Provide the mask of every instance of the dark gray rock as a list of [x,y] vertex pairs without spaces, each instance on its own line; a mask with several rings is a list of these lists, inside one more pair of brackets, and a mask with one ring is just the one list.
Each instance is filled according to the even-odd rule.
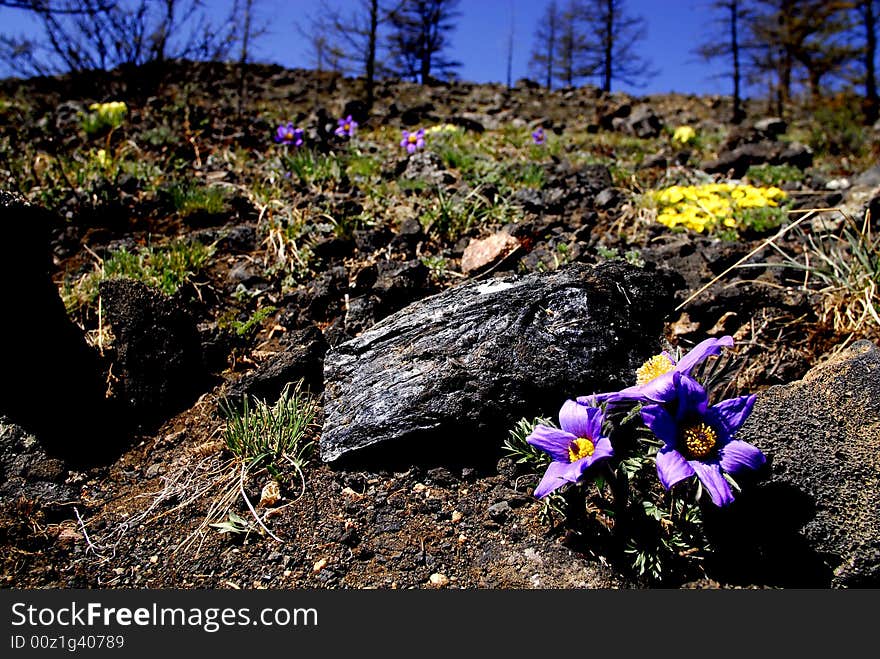
[[401,175],[404,180],[423,181],[432,184],[449,184],[454,182],[455,178],[445,167],[439,155],[430,151],[417,151],[402,162],[404,167]]
[[39,441],[19,426],[0,416],[0,499],[7,503],[11,503],[21,497],[32,500],[38,500],[41,505],[66,503],[78,499],[77,487],[64,484],[69,471],[63,462],[48,455]]
[[796,142],[788,144],[780,142],[760,142],[745,144],[730,151],[721,153],[717,159],[703,163],[701,168],[708,173],[730,174],[735,177],[740,177],[744,175],[750,166],[763,164],[778,165],[789,165],[804,169],[812,165],[813,154],[811,149],[805,145]]
[[377,278],[372,287],[373,292],[381,301],[386,315],[400,309],[410,302],[425,295],[428,291],[429,279],[429,270],[420,260],[412,260],[403,262],[391,261],[383,261],[378,264]]
[[487,511],[489,518],[498,523],[503,523],[511,512],[511,507],[508,501],[501,501],[490,506]]
[[614,123],[616,119],[624,119],[630,116],[632,112],[632,106],[625,102],[615,107],[601,110],[598,113],[598,123],[600,127],[606,130],[610,130],[614,129]]
[[668,158],[666,153],[662,151],[645,157],[643,161],[638,166],[639,169],[661,168],[665,169],[668,165]]
[[605,210],[615,209],[625,201],[626,197],[626,191],[619,188],[610,187],[603,190],[597,195],[594,201],[594,205],[598,208]]
[[422,226],[418,219],[410,217],[403,220],[400,224],[394,237],[390,242],[391,250],[398,250],[414,256],[417,248],[419,244],[427,239]]
[[810,370],[802,380],[761,391],[753,411],[738,437],[759,447],[769,458],[767,478],[745,491],[729,517],[717,521],[725,538],[717,544],[718,559],[750,571],[748,581],[803,587],[877,587],[880,583],[880,411],[880,349],[870,342],[860,340],[831,361]]
[[415,126],[428,120],[436,121],[436,117],[433,114],[436,108],[434,104],[430,102],[426,102],[409,107],[400,114],[400,121],[403,126]]
[[285,385],[301,380],[312,391],[320,390],[322,383],[323,359],[327,349],[327,344],[318,326],[310,325],[304,329],[290,332],[285,337],[285,349],[272,357],[256,369],[244,375],[231,385],[227,395],[230,399],[239,401],[249,395],[272,403],[278,399]]
[[[0,280],[3,284],[3,320],[0,324],[0,344],[4,348],[2,376],[0,380],[0,413],[35,434],[51,453],[77,459],[87,459],[105,448],[104,424],[106,417],[103,380],[97,355],[89,348],[80,330],[69,318],[57,289],[50,277],[51,260],[49,244],[50,226],[58,220],[14,194],[0,191]],[[47,391],[52,391],[51,402],[47,399]]]
[[205,371],[202,358],[200,337],[193,319],[177,302],[140,282],[127,279],[114,279],[101,282],[100,289],[105,313],[115,338],[113,345],[116,353],[113,375],[117,378],[116,397],[127,410],[131,421],[144,424],[155,423],[184,408],[194,400],[205,381]]
[[755,122],[754,127],[759,132],[774,138],[784,134],[787,130],[787,122],[783,119],[779,117],[768,117]]
[[555,416],[565,399],[630,383],[635,369],[657,350],[665,316],[671,309],[673,294],[681,279],[666,271],[636,268],[618,261],[594,267],[575,264],[553,272],[467,283],[411,305],[380,322],[359,337],[333,348],[325,358],[325,420],[321,442],[321,457],[328,462],[385,444],[391,456],[413,459],[459,458],[495,453],[512,424],[523,416],[541,413]]
[[449,118],[449,123],[463,128],[468,131],[480,134],[485,131],[486,118],[475,113],[470,113],[466,112]]
[[628,131],[640,138],[646,139],[658,137],[663,129],[663,122],[655,113],[651,107],[647,105],[639,105],[625,120],[625,125]]

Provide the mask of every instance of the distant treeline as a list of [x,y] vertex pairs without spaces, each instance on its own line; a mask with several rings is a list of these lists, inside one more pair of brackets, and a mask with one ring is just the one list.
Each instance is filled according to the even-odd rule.
[[[875,68],[879,0],[706,0],[703,8],[710,18],[705,33],[680,35],[695,42],[694,55],[721,63],[723,74],[731,83],[735,121],[743,118],[742,95],[746,87],[770,98],[781,115],[795,96],[802,95],[816,103],[829,88],[857,90],[864,96],[863,115],[871,123],[879,118]],[[180,58],[248,61],[255,41],[266,31],[254,18],[259,0],[232,0],[225,15],[210,12],[202,0],[0,0],[0,7],[31,12],[44,29],[40,39],[0,35],[0,61],[16,74],[27,75],[110,68]],[[422,82],[454,78],[461,63],[449,57],[450,37],[461,17],[458,0],[351,0],[344,5],[324,0],[318,13],[297,19],[315,69],[364,76],[366,101],[372,104],[375,79],[390,76]],[[607,92],[620,83],[638,87],[657,73],[638,48],[646,36],[651,17],[631,14],[624,0],[549,0],[534,30],[530,61],[530,73],[547,89],[593,82]],[[507,53],[507,81],[510,86],[515,42],[511,16]],[[657,3],[657,12],[664,11],[663,3]]]

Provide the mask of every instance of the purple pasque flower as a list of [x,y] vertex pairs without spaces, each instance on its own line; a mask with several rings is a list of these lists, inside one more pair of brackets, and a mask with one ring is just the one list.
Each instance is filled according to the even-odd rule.
[[287,122],[289,123],[279,125],[274,139],[276,143],[287,145],[293,145],[297,147],[301,146],[304,141],[304,130],[299,128],[295,128],[292,122]]
[[355,133],[356,128],[358,127],[358,123],[354,121],[352,115],[348,115],[347,117],[338,119],[338,126],[335,132],[336,135],[342,137],[352,137]]
[[545,144],[546,139],[543,127],[539,127],[531,134],[534,144],[539,146]]
[[591,405],[601,401],[611,404],[626,402],[645,402],[664,403],[674,398],[673,376],[677,373],[689,376],[693,369],[711,355],[719,355],[723,347],[732,347],[734,342],[732,336],[724,336],[718,339],[712,338],[704,340],[687,353],[678,362],[666,351],[647,360],[636,372],[636,385],[625,388],[617,392],[602,393],[587,397],[581,397],[577,399],[580,404]]
[[574,483],[578,481],[587,469],[600,460],[608,458],[614,453],[609,439],[601,434],[604,415],[599,407],[587,407],[569,399],[562,407],[559,414],[560,425],[559,429],[538,424],[527,439],[528,443],[549,454],[552,460],[534,494],[537,498],[541,498],[568,482]]
[[735,474],[744,470],[754,470],[766,463],[766,457],[756,446],[733,438],[751,412],[756,396],[748,395],[722,401],[710,407],[706,390],[694,379],[680,372],[673,372],[672,380],[675,399],[666,405],[652,404],[642,407],[640,411],[643,422],[664,443],[656,458],[657,471],[661,482],[666,489],[695,474],[716,506],[726,506],[734,500],[733,493],[723,473]]
[[411,154],[425,146],[425,128],[421,128],[414,132],[410,132],[406,130],[402,130],[402,139],[400,143],[401,147],[406,148],[407,152]]

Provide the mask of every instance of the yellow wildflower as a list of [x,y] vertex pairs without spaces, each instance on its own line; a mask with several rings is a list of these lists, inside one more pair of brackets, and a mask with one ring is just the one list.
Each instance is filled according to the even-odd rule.
[[730,229],[734,229],[740,226],[737,220],[738,211],[755,208],[776,207],[786,196],[785,192],[775,187],[765,188],[729,183],[712,183],[696,186],[671,186],[653,193],[658,209],[657,221],[667,227],[674,228],[680,226],[699,233],[712,230],[720,226]]
[[680,126],[675,129],[672,140],[682,144],[686,144],[693,140],[696,136],[694,129],[689,126]]

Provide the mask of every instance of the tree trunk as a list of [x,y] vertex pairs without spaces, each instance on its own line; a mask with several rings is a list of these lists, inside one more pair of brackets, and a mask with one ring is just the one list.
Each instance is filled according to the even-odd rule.
[[375,69],[378,22],[378,0],[371,0],[370,9],[370,31],[368,41],[368,48],[367,59],[365,68],[366,80],[366,104],[368,109],[373,107],[374,99]]
[[420,53],[421,63],[420,70],[421,84],[425,84],[429,81],[431,66],[431,56],[429,39],[430,35],[430,26],[427,16],[423,16],[422,27],[422,31],[420,37],[421,44]]
[[731,44],[733,60],[733,115],[732,120],[735,125],[742,122],[745,116],[740,95],[741,73],[740,68],[738,30],[738,0],[732,0],[730,4],[731,12]]
[[876,17],[874,10],[873,0],[864,0],[865,14],[866,45],[865,54],[866,80],[865,94],[866,92],[865,115],[866,123],[873,124],[878,120],[878,111],[879,107],[875,68],[875,59],[877,48]]
[[251,33],[251,17],[253,0],[246,0],[244,6],[244,10],[242,34],[242,42],[239,63],[239,78],[238,111],[238,116],[242,115],[244,105],[247,93],[246,65],[249,54],[249,44]]
[[546,87],[549,91],[552,87],[553,69],[553,65],[555,53],[556,29],[556,19],[555,4],[551,4],[551,13],[549,29],[549,35],[547,53]]
[[610,92],[612,79],[613,65],[612,59],[613,55],[613,47],[614,5],[613,0],[606,0],[605,32],[604,37],[604,58],[603,91]]

